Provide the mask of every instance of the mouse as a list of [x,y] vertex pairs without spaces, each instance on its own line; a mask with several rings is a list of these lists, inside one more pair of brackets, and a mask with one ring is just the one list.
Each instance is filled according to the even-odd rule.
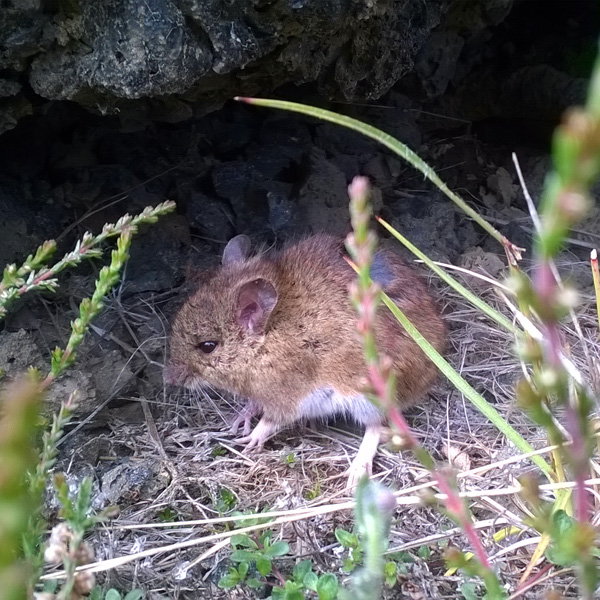
[[[363,392],[367,374],[361,339],[357,330],[357,313],[350,300],[349,286],[357,277],[348,262],[343,238],[319,232],[293,242],[279,250],[253,252],[250,238],[242,234],[231,239],[224,248],[220,265],[197,277],[197,288],[186,300],[176,314],[171,325],[164,379],[167,384],[193,389],[218,389],[246,399],[246,404],[231,424],[231,431],[236,434],[242,427],[242,437],[234,440],[248,449],[259,447],[281,430],[303,420],[323,420],[336,415],[346,416],[365,427],[364,437],[347,471],[347,487],[354,487],[363,475],[372,475],[372,464],[380,443],[385,417]],[[446,327],[440,311],[419,274],[393,251],[379,248],[373,256],[371,276],[437,351],[443,352],[446,344]],[[423,399],[437,378],[437,369],[383,304],[375,315],[374,331],[377,348],[391,358],[397,379],[397,403],[402,409]],[[260,417],[255,427],[251,427],[253,417]]]

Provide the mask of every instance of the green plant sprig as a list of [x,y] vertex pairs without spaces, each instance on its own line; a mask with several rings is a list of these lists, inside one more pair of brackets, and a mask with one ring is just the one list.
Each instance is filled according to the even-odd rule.
[[[5,269],[0,288],[0,321],[6,312],[6,307],[11,301],[34,289],[54,289],[58,286],[54,276],[67,267],[77,264],[84,258],[101,256],[101,251],[96,246],[107,239],[118,235],[117,248],[112,252],[110,264],[101,270],[92,297],[81,301],[79,315],[72,324],[72,331],[65,350],[57,348],[53,353],[50,372],[42,381],[36,369],[30,370],[29,382],[39,399],[51,383],[75,361],[77,348],[82,342],[92,320],[102,309],[103,301],[116,283],[127,258],[132,237],[142,223],[154,223],[162,215],[173,210],[175,206],[173,202],[166,202],[154,207],[147,207],[139,214],[133,217],[126,215],[113,224],[106,224],[98,236],[86,233],[73,250],[49,268],[44,264],[50,259],[56,247],[53,241],[46,242],[18,268],[11,264]],[[58,444],[77,405],[76,392],[62,403],[58,413],[54,416],[50,430],[42,436],[42,446],[37,463],[26,469],[21,469],[20,476],[26,490],[21,501],[15,500],[14,507],[28,507],[24,513],[27,525],[22,531],[17,556],[22,556],[23,565],[28,565],[26,586],[30,596],[40,576],[43,564],[42,541],[46,526],[42,513],[43,495],[47,486],[49,475],[56,462]],[[74,557],[81,547],[84,532],[103,516],[95,517],[93,521],[80,521],[75,516],[89,510],[88,496],[83,487],[76,503],[71,506],[72,527],[74,531],[72,548]],[[63,595],[65,600],[70,597],[76,565],[69,562],[69,555],[65,560],[65,570],[70,574]],[[21,452],[13,438],[7,437],[8,442],[12,442],[15,458]],[[23,434],[29,451],[33,448],[33,441]],[[2,591],[11,589],[8,585],[0,587],[0,600],[5,600]],[[67,501],[65,487],[62,494],[63,508]],[[9,395],[3,404],[11,406]],[[87,581],[89,590],[94,582]],[[0,563],[0,584],[2,575],[2,567]],[[0,505],[2,493],[0,480]],[[0,439],[0,458],[2,450]],[[19,564],[15,557],[15,565]]]
[[22,600],[33,592],[32,579],[32,566],[22,552],[22,539],[28,530],[29,516],[38,505],[29,492],[24,473],[34,468],[36,457],[34,441],[38,421],[41,399],[39,387],[35,382],[23,380],[14,384],[5,391],[1,406],[2,414],[0,421],[0,463],[1,467],[0,490],[0,600]]
[[117,241],[117,248],[111,252],[111,264],[103,267],[99,273],[94,292],[92,296],[81,301],[79,309],[79,315],[71,324],[72,331],[65,350],[57,347],[52,353],[51,371],[42,383],[42,388],[46,387],[67,368],[72,365],[76,357],[76,350],[83,340],[91,322],[99,313],[102,309],[104,299],[119,280],[121,270],[129,256],[129,249],[133,232],[128,226],[120,235]]
[[95,236],[88,232],[77,242],[73,250],[65,255],[52,266],[46,266],[56,249],[56,244],[54,240],[45,241],[37,250],[35,254],[29,256],[19,268],[14,263],[5,267],[0,285],[0,321],[6,316],[7,307],[18,298],[29,292],[36,290],[54,291],[58,286],[57,275],[66,268],[76,266],[85,258],[99,258],[103,252],[97,247],[109,238],[120,235],[127,229],[135,232],[140,224],[156,222],[159,217],[175,209],[175,204],[171,201],[166,201],[154,207],[147,207],[136,216],[124,215],[116,223],[104,225],[101,233]]
[[33,503],[28,519],[28,525],[23,536],[23,546],[24,554],[31,563],[33,569],[32,582],[36,582],[41,573],[43,562],[43,556],[41,542],[46,527],[46,523],[42,516],[42,501],[44,492],[46,488],[50,472],[56,463],[58,452],[58,444],[73,413],[77,408],[77,393],[73,392],[66,401],[62,402],[58,413],[54,415],[50,430],[45,432],[42,437],[42,445],[40,455],[35,468],[30,472],[28,486],[29,495]]
[[[353,573],[352,582],[352,591],[342,590],[339,596],[340,600],[373,600],[380,597],[383,584],[386,578],[386,566],[385,553],[388,549],[391,521],[396,505],[396,500],[392,492],[380,483],[363,478],[358,484],[356,492],[355,519],[357,532],[361,543],[364,549],[364,566]],[[340,534],[336,532],[336,538],[340,539]]]
[[115,507],[109,507],[99,514],[95,514],[91,508],[93,480],[86,476],[81,483],[75,497],[71,498],[68,484],[63,474],[57,474],[54,478],[54,484],[61,507],[60,516],[65,520],[53,528],[48,545],[44,554],[46,562],[53,564],[63,563],[65,573],[65,580],[55,597],[58,600],[70,600],[74,597],[86,596],[94,589],[96,581],[94,573],[83,571],[77,573],[77,567],[93,562],[95,558],[93,548],[83,540],[86,533],[98,524],[105,521],[117,513]]
[[[121,270],[129,256],[129,249],[132,237],[141,223],[152,223],[157,221],[159,216],[174,209],[175,205],[171,202],[166,202],[154,208],[148,206],[138,215],[134,217],[127,215],[120,218],[116,224],[108,224],[104,226],[102,232],[97,236],[88,238],[95,244],[118,234],[117,247],[111,254],[111,263],[101,269],[96,282],[95,290],[91,298],[86,298],[81,301],[79,309],[79,316],[71,323],[72,331],[65,349],[56,348],[52,353],[51,371],[42,383],[42,387],[46,387],[74,362],[76,349],[82,342],[92,320],[102,309],[104,299],[119,280]],[[85,247],[90,248],[89,244]]]
[[[367,178],[356,176],[348,189],[350,198],[350,210],[353,232],[347,236],[346,246],[356,266],[358,281],[350,287],[350,296],[359,316],[357,328],[362,339],[368,376],[377,405],[382,408],[399,439],[398,446],[411,450],[419,461],[432,474],[445,498],[443,502],[446,512],[462,529],[469,540],[476,558],[468,562],[477,563],[477,571],[484,581],[490,600],[498,600],[507,597],[496,575],[492,569],[484,547],[474,526],[467,508],[447,476],[438,468],[428,451],[418,443],[396,404],[396,382],[390,358],[380,354],[376,346],[373,325],[377,308],[384,294],[378,285],[371,280],[370,271],[377,243],[377,237],[369,227],[372,211],[369,199],[369,184]],[[372,554],[367,569],[357,583],[354,592],[362,598],[376,598],[376,595],[366,596],[360,594],[368,590],[380,589],[384,576],[383,552],[371,543]],[[380,522],[385,511],[378,510],[378,517],[371,515],[370,528],[383,527]],[[406,327],[405,320],[414,331],[411,335],[412,339],[423,338],[403,315],[404,319],[398,320]],[[371,532],[372,540],[379,539]]]
[[[549,425],[547,413],[554,402],[565,410],[564,425],[571,442],[565,455],[566,461],[571,467],[575,481],[574,500],[575,526],[562,531],[560,536],[556,535],[557,528],[546,525],[546,530],[559,547],[577,547],[575,563],[578,568],[581,596],[588,600],[592,598],[598,582],[598,572],[593,555],[594,545],[593,527],[590,522],[590,494],[585,485],[594,445],[591,423],[592,400],[585,386],[573,378],[561,361],[562,341],[559,328],[560,322],[574,304],[575,292],[561,289],[552,268],[553,261],[560,251],[571,228],[584,217],[591,204],[589,189],[600,174],[600,53],[594,67],[585,108],[575,108],[566,112],[562,125],[556,129],[553,141],[554,170],[547,177],[542,194],[540,213],[540,225],[535,239],[534,254],[536,265],[531,281],[522,274],[513,274],[512,281],[520,304],[537,313],[542,325],[543,340],[537,344],[536,352],[521,352],[522,359],[533,366],[530,379],[521,381],[517,389],[519,402],[528,412],[533,420],[546,428],[551,439],[557,439],[557,429]],[[540,358],[536,362],[531,358],[532,353]]]

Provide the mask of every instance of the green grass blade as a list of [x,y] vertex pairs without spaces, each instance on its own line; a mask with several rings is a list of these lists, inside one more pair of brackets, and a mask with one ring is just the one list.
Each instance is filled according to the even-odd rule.
[[[381,298],[384,303],[409,334],[456,389],[466,396],[473,405],[503,434],[520,450],[526,454],[534,451],[531,445],[511,426],[501,416],[488,402],[469,385],[466,381],[435,349],[422,335],[389,297],[382,291]],[[541,456],[535,455],[530,458],[550,479],[552,471],[547,462]]]
[[496,322],[499,325],[511,333],[515,330],[512,322],[482,299],[466,288],[448,273],[437,265],[394,228],[383,219],[377,218],[378,222],[385,228],[408,249],[420,259],[445,282],[449,285],[476,308]]

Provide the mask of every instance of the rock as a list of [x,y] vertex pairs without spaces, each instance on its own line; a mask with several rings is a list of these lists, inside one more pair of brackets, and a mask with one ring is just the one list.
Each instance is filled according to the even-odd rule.
[[133,0],[101,1],[79,3],[78,28],[67,27],[68,39],[63,39],[65,22],[71,19],[63,13],[59,13],[54,28],[55,43],[51,49],[35,58],[31,67],[30,84],[40,96],[50,99],[78,99],[86,105],[86,97],[96,95],[97,99],[114,97],[128,100],[183,92],[211,68],[212,56],[208,41],[201,36],[196,37],[183,12],[171,0],[152,0],[140,3]]
[[0,11],[0,38],[3,42],[0,46],[0,70],[11,69],[22,72],[27,66],[27,59],[44,49],[43,36],[43,29],[48,20],[48,16],[44,14],[41,0],[6,0],[2,5],[2,11]]
[[78,369],[70,368],[49,386],[45,395],[43,412],[49,420],[59,411],[61,403],[67,401],[72,394],[75,393],[78,406],[74,414],[78,417],[91,413],[97,405],[97,397],[95,388],[92,382],[92,377],[88,372]]
[[276,182],[271,182],[268,187],[271,189],[267,192],[267,201],[269,209],[268,221],[274,232],[285,235],[297,230],[297,226],[299,218],[298,211],[298,205],[291,197],[291,186],[287,184],[283,184]]
[[[44,377],[50,369],[50,357],[44,357],[30,334],[23,329],[13,332],[0,332],[0,370],[5,374],[7,382],[26,373],[29,367],[36,367]],[[77,394],[78,408],[75,413],[79,415],[89,412],[96,398],[95,390],[88,373],[74,368],[70,368],[53,382],[45,391],[42,409],[42,414],[50,421],[60,408],[61,403],[67,401],[73,392]]]
[[[458,265],[464,268],[500,281],[503,279],[503,273],[506,267],[505,263],[501,259],[498,255],[490,252],[486,252],[480,247],[475,247],[468,250],[459,257]],[[475,277],[467,277],[467,281],[476,289],[489,289],[491,284],[483,281]]]
[[432,193],[418,199],[420,210],[401,208],[403,203],[399,203],[398,216],[394,216],[390,221],[392,225],[431,259],[436,260],[452,261],[466,244],[474,243],[477,238],[471,222],[463,220],[451,202],[444,197],[441,201],[434,199],[440,194]]
[[350,220],[348,208],[349,202],[346,177],[334,164],[326,159],[324,153],[315,151],[312,158],[311,173],[300,191],[298,200],[299,212],[304,222],[312,232],[325,231],[334,234],[344,235],[348,233],[350,226]]
[[125,459],[123,463],[116,466],[105,473],[102,477],[97,502],[103,506],[118,504],[123,502],[132,503],[140,498],[151,499],[157,496],[169,483],[169,476],[163,469],[160,461],[149,459],[136,459],[129,460]]
[[363,165],[362,174],[369,177],[372,183],[380,187],[388,187],[392,182],[392,178],[386,155],[380,154],[376,154]]
[[13,378],[25,373],[29,367],[34,367],[41,370],[49,368],[49,360],[45,359],[37,346],[34,342],[32,336],[23,329],[21,329],[13,333],[5,331],[0,332],[0,370],[8,377]]
[[[64,474],[71,498],[75,498],[79,491],[84,478],[89,477],[92,481],[92,496],[91,505],[94,510],[101,510],[104,506],[98,499],[99,486],[93,466],[89,464],[84,464],[75,471],[68,468],[70,466],[66,464],[60,472]],[[52,479],[51,477],[47,484],[45,504],[47,512],[58,512],[61,508]]]
[[182,266],[180,259],[180,240],[172,234],[170,225],[160,221],[149,228],[144,234],[136,236],[135,242],[131,245],[130,256],[127,271],[127,284],[123,291],[124,296],[150,291],[159,292],[174,289],[177,279],[180,279]]
[[519,186],[514,184],[510,174],[504,167],[499,167],[496,172],[488,176],[487,183],[489,189],[496,194],[496,198],[500,200],[502,206],[511,206],[517,195],[519,190]]
[[[425,1],[397,0],[362,3],[339,0],[301,0],[285,2],[246,0],[224,3],[219,0],[109,0],[44,3],[39,0],[5,0],[0,18],[0,69],[22,72],[37,95],[50,100],[71,100],[99,113],[117,113],[124,123],[139,121],[139,116],[170,122],[186,119],[195,111],[189,104],[200,100],[205,110],[213,110],[235,94],[250,95],[288,83],[316,82],[321,95],[354,102],[379,98],[412,69],[417,54],[427,45],[431,31],[440,27],[428,56],[435,55],[439,63],[433,70],[436,83],[429,86],[441,93],[451,68],[442,65],[452,63],[455,52],[439,52],[442,40],[454,40],[451,48],[459,48],[458,33],[445,31],[457,25],[446,15],[453,0]],[[465,35],[491,22],[484,0],[469,4],[470,20],[462,19],[461,30]],[[504,17],[511,0],[500,0],[493,4]],[[18,116],[19,94],[6,112]],[[432,69],[425,69],[424,77],[432,77]]]
[[88,359],[86,365],[93,374],[94,388],[98,397],[99,401],[105,401],[113,394],[118,392],[121,394],[125,393],[131,388],[135,381],[135,376],[130,367],[130,362],[117,350],[103,352],[101,357]]
[[419,53],[415,67],[416,72],[421,76],[424,88],[428,96],[435,97],[444,93],[455,74],[456,66],[464,44],[464,38],[452,30],[445,32],[436,32],[431,35],[427,44]]
[[201,235],[207,238],[224,242],[228,241],[235,234],[234,227],[235,217],[227,203],[222,200],[197,192],[192,192],[190,198],[187,203],[187,217],[191,226],[197,229]]

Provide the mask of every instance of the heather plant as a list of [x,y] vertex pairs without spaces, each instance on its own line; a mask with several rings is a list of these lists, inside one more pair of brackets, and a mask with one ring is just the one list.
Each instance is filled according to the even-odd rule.
[[[391,300],[385,296],[379,285],[370,279],[370,270],[378,239],[369,227],[372,209],[369,200],[369,186],[366,178],[356,177],[349,188],[350,204],[353,232],[348,237],[346,245],[358,272],[358,282],[349,293],[358,313],[357,329],[362,337],[370,385],[370,399],[382,408],[390,421],[396,447],[412,451],[421,463],[431,472],[441,492],[445,495],[444,508],[447,515],[461,526],[472,546],[475,558],[467,561],[462,553],[456,551],[447,556],[448,562],[482,578],[486,586],[490,600],[505,598],[505,594],[497,577],[491,566],[484,547],[473,526],[472,519],[466,506],[460,498],[450,474],[439,469],[428,451],[417,442],[406,421],[396,404],[396,382],[391,360],[377,350],[373,329],[375,314],[382,297],[386,297],[391,310],[416,340],[420,335],[423,346],[427,343]],[[354,594],[361,599],[377,598],[385,575],[385,563],[383,557],[389,521],[396,500],[391,496],[388,510],[373,510],[370,520],[363,524],[363,535],[379,540],[377,548],[371,548],[370,559],[362,577],[355,583]],[[376,483],[366,484],[371,494],[376,494]],[[428,343],[427,348],[432,355],[436,352]],[[357,499],[357,507],[362,504]],[[382,489],[378,495],[385,494]]]
[[[559,324],[577,301],[577,292],[561,283],[554,262],[571,228],[585,216],[592,204],[590,188],[600,174],[600,57],[593,72],[586,106],[569,110],[554,135],[553,146],[554,170],[547,177],[542,195],[535,239],[535,267],[531,280],[514,269],[511,281],[521,306],[537,316],[542,334],[541,340],[522,335],[518,348],[521,359],[532,366],[517,387],[517,401],[535,422],[546,428],[551,442],[561,445],[561,454],[575,482],[572,519],[562,510],[553,510],[536,498],[534,484],[528,486],[539,528],[550,537],[554,545],[554,553],[562,556],[561,564],[574,566],[578,572],[581,598],[591,599],[598,585],[596,533],[591,521],[591,496],[586,484],[590,471],[590,460],[595,446],[592,414],[594,407],[594,390],[573,367],[564,350]],[[558,413],[564,414],[564,419],[558,420],[553,416]]]
[[[71,323],[71,334],[65,349],[57,348],[53,351],[50,370],[45,376],[34,370],[4,390],[2,395],[0,429],[0,463],[2,467],[0,490],[0,600],[17,600],[32,596],[39,580],[44,559],[43,539],[46,526],[42,513],[42,502],[51,471],[56,462],[58,444],[77,404],[76,392],[63,402],[58,413],[54,416],[50,430],[43,434],[40,449],[36,444],[40,406],[44,392],[76,360],[76,353],[93,319],[102,309],[104,300],[118,281],[122,269],[127,259],[132,237],[142,223],[152,223],[175,207],[172,202],[166,202],[154,208],[148,207],[137,216],[124,215],[116,224],[106,224],[99,235],[85,234],[72,251],[53,264],[49,264],[56,247],[55,241],[47,241],[20,266],[12,264],[5,267],[0,287],[0,321],[7,313],[7,307],[26,294],[35,290],[54,291],[59,286],[57,276],[65,268],[77,265],[86,258],[98,258],[103,253],[98,246],[109,238],[118,236],[116,249],[112,251],[111,260],[99,273],[93,295],[81,301],[78,317]],[[75,498],[70,498],[64,477],[56,475],[55,484],[64,520],[53,531],[44,557],[49,563],[62,562],[66,575],[63,585],[54,592],[46,591],[44,597],[69,600],[86,595],[94,589],[93,575],[75,573],[76,567],[94,559],[91,549],[83,540],[85,532],[110,515],[110,510],[98,516],[91,513],[91,480],[84,479]]]

